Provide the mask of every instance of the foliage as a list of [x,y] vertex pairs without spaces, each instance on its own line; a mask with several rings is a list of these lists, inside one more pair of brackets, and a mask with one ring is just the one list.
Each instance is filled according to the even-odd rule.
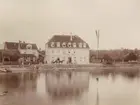
[[104,54],[103,59],[106,61],[111,61],[112,59],[108,54]]
[[128,54],[124,59],[124,61],[134,61],[138,60],[138,56],[134,53],[132,52]]

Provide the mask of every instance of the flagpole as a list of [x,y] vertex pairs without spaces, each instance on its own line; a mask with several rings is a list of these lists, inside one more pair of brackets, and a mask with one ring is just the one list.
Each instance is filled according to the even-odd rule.
[[97,58],[99,61],[99,38],[100,34],[99,36],[99,30],[94,31],[96,32],[97,42]]

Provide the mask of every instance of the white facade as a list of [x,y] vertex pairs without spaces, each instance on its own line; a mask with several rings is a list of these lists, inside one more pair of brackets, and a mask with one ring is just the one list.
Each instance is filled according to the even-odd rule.
[[[76,38],[80,38],[77,36],[72,37],[70,36],[68,40],[67,36],[57,36],[57,38],[53,37],[51,41],[47,43],[46,42],[45,49],[45,57],[44,62],[48,64],[51,64],[58,59],[60,60],[62,64],[68,64],[69,61],[72,61],[69,63],[74,64],[89,64],[89,48],[88,44],[81,39],[78,39],[78,41],[76,41]],[[59,41],[57,40],[58,38],[59,40]],[[67,37],[67,42],[66,40]],[[61,39],[63,40],[60,40]]]
[[89,64],[89,49],[76,49],[68,48],[70,49],[66,48],[46,48],[45,58],[45,62],[47,61],[48,64],[52,64],[50,63],[58,58],[62,61],[63,60],[64,60],[63,64],[67,64],[68,58],[70,57],[72,61],[72,64]]

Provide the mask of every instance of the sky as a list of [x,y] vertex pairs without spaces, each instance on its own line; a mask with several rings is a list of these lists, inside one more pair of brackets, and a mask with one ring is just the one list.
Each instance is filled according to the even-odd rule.
[[3,43],[5,41],[17,41],[21,40],[22,41],[36,43],[40,48],[45,49],[45,44],[53,35],[58,34],[65,34],[67,35],[71,33],[74,35],[78,35],[88,43],[91,49],[96,49],[97,41],[95,32],[96,28],[100,30],[100,42],[99,49],[111,49],[128,48],[132,48],[130,49],[136,48],[140,49],[140,0],[0,0],[0,43]]

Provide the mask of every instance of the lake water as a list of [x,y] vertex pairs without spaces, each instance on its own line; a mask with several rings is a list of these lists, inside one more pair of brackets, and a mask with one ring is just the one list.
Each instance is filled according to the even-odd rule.
[[[111,73],[103,74],[99,74],[97,75],[86,72],[47,72],[45,73],[29,73],[7,74],[0,74],[0,94],[4,91],[8,91],[7,95],[0,96],[0,105],[140,105],[140,78],[138,74],[109,74]],[[99,78],[98,82],[97,78]]]

